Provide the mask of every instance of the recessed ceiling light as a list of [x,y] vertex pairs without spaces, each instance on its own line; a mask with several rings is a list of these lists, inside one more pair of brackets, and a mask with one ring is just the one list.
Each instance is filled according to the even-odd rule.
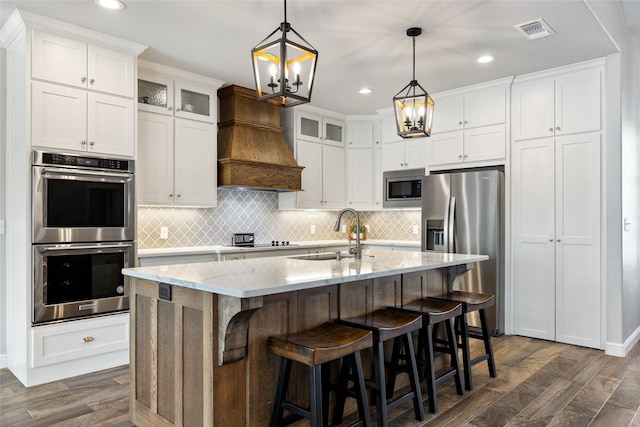
[[104,8],[112,10],[120,10],[124,9],[125,6],[123,2],[119,0],[95,0],[96,4]]
[[365,88],[361,88],[358,92],[361,94],[369,94],[373,92],[373,89],[366,87]]
[[493,61],[497,58],[495,56],[491,55],[484,55],[477,58],[476,61],[477,62],[481,64],[488,63]]

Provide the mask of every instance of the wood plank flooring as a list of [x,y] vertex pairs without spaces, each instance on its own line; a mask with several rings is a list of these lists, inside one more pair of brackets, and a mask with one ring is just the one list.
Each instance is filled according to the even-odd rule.
[[[474,390],[458,397],[452,379],[440,385],[438,393],[440,410],[436,415],[428,413],[423,423],[415,421],[410,403],[390,412],[390,425],[394,427],[450,426],[528,426],[640,426],[640,344],[636,345],[625,359],[607,356],[602,351],[516,336],[503,336],[493,339],[498,374],[497,378],[489,378],[485,362],[473,367]],[[129,397],[129,369],[125,366],[26,389],[7,369],[0,370],[0,426],[132,426],[128,415]],[[473,351],[477,352],[481,348],[474,343]]]

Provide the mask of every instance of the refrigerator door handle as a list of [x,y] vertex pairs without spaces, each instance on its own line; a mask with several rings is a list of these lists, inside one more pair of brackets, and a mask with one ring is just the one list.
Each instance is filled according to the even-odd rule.
[[449,205],[447,226],[445,231],[447,235],[447,240],[448,240],[446,248],[447,248],[447,252],[451,253],[455,253],[454,242],[455,218],[456,202],[456,198],[451,196],[450,200]]
[[449,251],[449,222],[450,216],[449,214],[450,210],[451,198],[449,198],[446,203],[444,215],[443,234],[443,252],[447,253],[451,251]]

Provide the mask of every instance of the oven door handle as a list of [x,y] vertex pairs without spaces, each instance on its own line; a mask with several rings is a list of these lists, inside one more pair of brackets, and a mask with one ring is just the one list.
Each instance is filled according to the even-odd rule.
[[117,252],[123,252],[127,250],[133,246],[129,243],[122,243],[124,244],[102,245],[75,245],[77,244],[69,245],[54,245],[38,246],[38,251],[42,254],[49,252],[53,252],[66,251],[75,252],[79,250],[114,249],[122,249]]
[[[104,181],[111,182],[127,183],[133,180],[133,175],[128,173],[121,173],[90,171],[77,171],[75,170],[71,171],[67,169],[47,168],[42,168],[42,176],[65,176],[73,178],[85,177],[90,179],[99,178],[103,178]],[[114,179],[108,179],[110,178],[116,178]]]

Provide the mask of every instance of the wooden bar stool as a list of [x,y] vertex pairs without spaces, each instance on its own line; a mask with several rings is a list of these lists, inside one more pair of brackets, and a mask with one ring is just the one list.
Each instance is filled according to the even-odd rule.
[[[462,350],[465,386],[467,390],[472,390],[473,386],[472,381],[472,374],[471,367],[486,360],[490,376],[496,378],[496,369],[486,311],[487,308],[495,304],[495,296],[491,294],[485,294],[461,291],[455,291],[435,298],[462,304],[462,314],[456,320],[456,330],[460,339],[460,346]],[[471,359],[469,345],[469,338],[482,340],[484,344],[485,353],[477,358]],[[481,323],[481,333],[475,333],[469,332],[467,314],[478,310]]]
[[[367,330],[373,332],[373,381],[366,381],[367,386],[372,387],[375,391],[377,414],[377,426],[382,427],[388,426],[388,411],[412,398],[416,420],[424,421],[424,410],[414,349],[413,345],[412,332],[422,328],[422,316],[388,309],[380,309],[366,315],[344,319],[335,320],[339,323]],[[390,378],[395,379],[397,372],[405,372],[409,375],[410,385],[410,391],[392,400],[395,383],[385,383],[385,364],[383,342],[394,339],[391,361],[389,365]],[[336,400],[334,420],[337,424],[341,421],[344,404],[344,398]]]
[[[423,298],[393,309],[421,315],[423,319],[423,326],[419,333],[418,343],[417,362],[426,366],[425,375],[427,386],[429,409],[430,413],[436,413],[438,408],[436,385],[453,376],[455,380],[457,393],[463,396],[462,378],[458,355],[457,337],[454,328],[453,320],[462,313],[462,307],[460,303],[428,298]],[[450,369],[436,376],[435,367],[434,335],[433,331],[434,325],[445,324],[448,345],[443,348],[451,356]]]
[[[321,427],[327,424],[329,380],[329,362],[343,358],[343,371],[354,378],[354,396],[358,403],[359,421],[352,425],[370,426],[371,422],[368,405],[360,355],[360,351],[372,346],[372,333],[366,330],[333,323],[324,323],[318,327],[282,338],[269,336],[268,347],[271,352],[282,357],[271,421],[271,427],[288,425],[302,418],[309,419],[312,427]],[[307,365],[309,375],[309,392],[310,408],[306,409],[286,400],[292,361]],[[283,420],[284,409],[294,413]]]

